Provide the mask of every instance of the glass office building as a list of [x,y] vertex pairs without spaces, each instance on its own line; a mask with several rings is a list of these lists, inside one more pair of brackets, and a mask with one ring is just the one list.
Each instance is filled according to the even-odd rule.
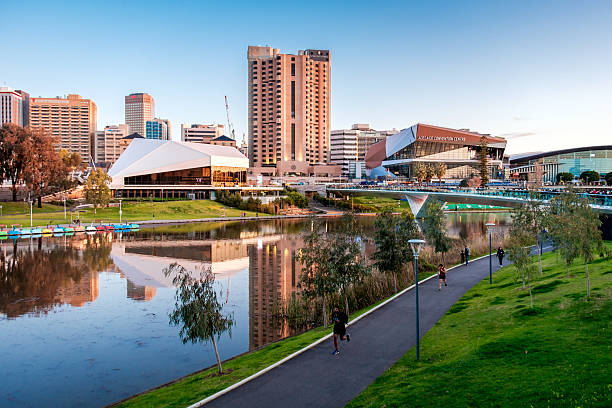
[[522,155],[516,155],[510,158],[511,173],[520,179],[530,180],[530,175],[535,174],[537,163],[541,166],[544,182],[556,182],[557,174],[566,172],[578,177],[585,171],[595,171],[599,173],[603,176],[612,171],[612,145],[582,147],[534,154]]

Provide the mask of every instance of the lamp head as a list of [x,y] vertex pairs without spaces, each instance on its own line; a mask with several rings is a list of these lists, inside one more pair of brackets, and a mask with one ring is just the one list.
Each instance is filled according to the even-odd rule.
[[413,253],[415,257],[418,257],[421,249],[422,247],[425,243],[425,241],[421,239],[412,239],[408,241],[411,247]]
[[487,231],[491,232],[490,231],[497,225],[494,223],[486,223]]

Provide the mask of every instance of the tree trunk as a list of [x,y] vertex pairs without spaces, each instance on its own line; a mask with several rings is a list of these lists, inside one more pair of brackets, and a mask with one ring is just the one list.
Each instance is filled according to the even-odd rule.
[[37,206],[38,208],[42,208],[42,197],[40,196],[38,196],[37,201]]
[[212,335],[211,338],[213,345],[217,362],[218,369],[218,373],[220,374],[224,373],[222,371],[222,367],[221,362],[218,351],[215,338],[214,339],[214,335]]
[[540,244],[538,240],[536,238],[536,248],[538,256],[538,261],[539,273],[541,276],[542,272],[541,253],[540,248]]
[[588,269],[588,264],[585,257],[585,270],[587,281],[587,298],[590,298],[590,281]]
[[566,261],[566,277],[570,278],[568,277],[570,277],[569,270],[569,265]]
[[326,327],[328,322],[327,319],[327,308],[325,295],[324,294],[322,298],[323,308],[323,326]]
[[350,314],[349,308],[348,295],[345,289],[345,312],[347,316]]
[[12,192],[12,200],[13,202],[17,201],[17,191],[15,183],[14,182],[11,188]]
[[530,308],[533,308],[533,300],[531,286],[529,283],[528,288],[529,288],[530,302]]
[[526,288],[525,283],[525,274],[523,270],[522,273],[522,289],[524,290]]
[[394,293],[397,293],[398,289],[397,288],[397,278],[395,273],[393,273],[394,290]]

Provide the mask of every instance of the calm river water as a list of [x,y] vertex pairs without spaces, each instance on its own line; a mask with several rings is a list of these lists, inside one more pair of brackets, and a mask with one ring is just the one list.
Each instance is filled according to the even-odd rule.
[[[0,406],[100,407],[214,364],[215,360],[211,344],[182,344],[176,327],[168,325],[168,314],[173,307],[175,290],[162,270],[175,261],[189,269],[204,264],[210,265],[216,277],[224,307],[234,313],[235,323],[231,337],[223,336],[219,344],[221,358],[225,359],[293,334],[287,325],[270,316],[275,304],[287,299],[296,289],[301,272],[294,255],[302,244],[301,232],[310,225],[308,220],[272,220],[255,222],[208,223],[159,227],[128,233],[113,233],[0,241]],[[481,237],[489,220],[495,219],[503,226],[508,220],[508,214],[447,214],[448,228],[451,235],[469,239]],[[366,227],[372,227],[373,217],[360,218]],[[329,228],[333,228],[336,221],[328,220]]]

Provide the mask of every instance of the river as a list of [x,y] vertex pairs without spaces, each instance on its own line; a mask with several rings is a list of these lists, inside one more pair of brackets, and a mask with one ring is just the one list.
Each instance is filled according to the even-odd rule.
[[[311,224],[308,219],[190,224],[158,227],[133,232],[10,240],[0,241],[0,406],[100,407],[183,376],[216,363],[211,344],[182,344],[176,327],[169,325],[168,314],[173,307],[175,290],[162,270],[175,261],[189,269],[203,264],[212,267],[225,312],[233,312],[235,320],[231,338],[224,334],[219,343],[220,356],[224,359],[261,347],[271,342],[294,334],[291,328],[271,316],[274,306],[296,292],[301,270],[294,256],[303,243],[301,233]],[[506,213],[485,214],[449,213],[446,218],[449,235],[467,240],[482,239],[487,221],[494,220],[504,229],[510,217]],[[359,221],[370,230],[375,217],[362,217]],[[326,221],[332,230],[337,221],[331,219]]]

